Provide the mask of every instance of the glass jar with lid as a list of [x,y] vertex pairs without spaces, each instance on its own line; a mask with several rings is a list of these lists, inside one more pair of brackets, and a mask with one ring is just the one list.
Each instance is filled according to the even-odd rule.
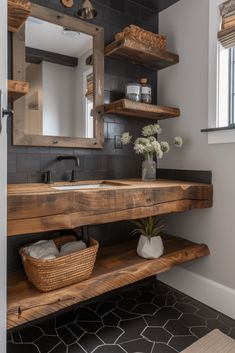
[[141,85],[141,102],[149,104],[153,103],[152,102],[152,90],[151,86],[148,82],[148,78],[142,78],[140,79]]
[[141,101],[141,84],[137,83],[130,83],[126,85],[126,90],[125,95],[127,100],[128,99],[132,101],[139,102]]

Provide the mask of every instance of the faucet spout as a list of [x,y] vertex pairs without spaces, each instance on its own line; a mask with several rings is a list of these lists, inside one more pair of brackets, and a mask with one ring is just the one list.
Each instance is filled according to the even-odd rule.
[[58,161],[67,160],[74,160],[75,166],[78,167],[79,167],[79,163],[80,164],[78,156],[68,155],[61,155],[63,156],[58,156],[57,159]]

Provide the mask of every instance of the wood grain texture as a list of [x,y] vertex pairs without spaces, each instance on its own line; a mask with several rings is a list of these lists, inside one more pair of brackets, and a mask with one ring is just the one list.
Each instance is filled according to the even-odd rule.
[[29,89],[29,85],[27,82],[21,81],[8,80],[8,98],[10,102],[13,102],[18,99],[22,97],[28,93]]
[[[21,184],[9,185],[8,192],[8,236],[10,236],[63,229],[72,229],[84,225],[95,224],[99,224],[169,213],[182,212],[196,208],[207,208],[212,206],[212,198],[213,190],[212,185],[195,183],[164,180],[158,180],[154,182],[144,182],[140,180],[116,180],[114,181],[108,181],[113,185],[99,189],[88,189],[68,191],[58,191],[47,185],[43,184]],[[97,181],[72,183],[76,185],[87,183],[97,183]]]
[[13,274],[9,280],[8,295],[8,329],[13,328],[31,321],[56,312],[72,305],[135,282],[148,277],[168,270],[174,266],[205,256],[209,255],[209,250],[206,245],[196,244],[181,238],[166,235],[163,238],[165,248],[165,252],[163,256],[156,260],[146,260],[137,256],[136,251],[137,241],[132,241],[109,247],[103,248],[99,251],[98,257],[92,277],[80,283],[58,290],[48,293],[42,293],[37,290],[19,274]]
[[31,4],[29,1],[19,0],[8,0],[8,30],[12,32],[18,32],[25,22],[30,14],[31,10]]
[[115,41],[105,47],[105,56],[110,57],[116,59],[128,61],[132,63],[141,65],[151,69],[160,70],[173,65],[179,63],[179,56],[162,49],[154,49],[142,43],[137,42],[129,39],[122,39],[124,40]]
[[115,114],[124,116],[135,117],[140,117],[142,118],[159,120],[170,118],[175,118],[180,116],[180,110],[177,108],[167,107],[149,104],[134,102],[126,99],[122,99],[105,105],[97,108],[105,114]]

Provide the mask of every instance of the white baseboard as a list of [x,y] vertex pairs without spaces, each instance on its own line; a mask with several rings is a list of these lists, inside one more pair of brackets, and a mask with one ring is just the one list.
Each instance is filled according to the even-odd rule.
[[175,268],[165,273],[158,275],[157,278],[161,281],[209,306],[222,313],[234,319],[235,319],[235,290],[231,288],[227,287],[216,282],[194,273],[179,267],[175,267]]

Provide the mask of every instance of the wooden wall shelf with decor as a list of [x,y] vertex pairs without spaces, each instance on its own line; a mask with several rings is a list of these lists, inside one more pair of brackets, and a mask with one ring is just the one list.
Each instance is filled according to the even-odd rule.
[[18,99],[27,94],[29,90],[29,85],[27,82],[11,80],[8,80],[8,98],[10,102],[13,102]]
[[160,70],[173,65],[179,63],[179,55],[175,54],[162,49],[153,48],[149,47],[143,43],[136,42],[132,40],[128,39],[121,40],[115,41],[105,47],[105,56],[116,59],[128,61],[132,63],[141,65],[154,70]]
[[165,249],[165,253],[161,258],[154,260],[146,260],[136,255],[136,241],[132,241],[108,247],[103,248],[99,251],[95,269],[91,278],[77,284],[47,293],[40,292],[36,289],[27,281],[22,273],[13,274],[9,280],[8,295],[8,329],[10,329],[43,317],[81,302],[148,277],[168,270],[174,266],[205,256],[209,255],[209,250],[207,246],[202,244],[197,244],[181,238],[165,235],[163,238]]
[[29,1],[25,0],[8,0],[8,30],[11,32],[18,32],[25,22],[30,14],[31,10],[31,4]]
[[133,117],[137,117],[149,119],[161,120],[162,119],[175,118],[180,116],[180,109],[176,108],[168,107],[161,106],[135,102],[125,99],[120,100],[116,101],[98,108],[98,110],[101,110],[103,114],[115,114],[125,116]]

